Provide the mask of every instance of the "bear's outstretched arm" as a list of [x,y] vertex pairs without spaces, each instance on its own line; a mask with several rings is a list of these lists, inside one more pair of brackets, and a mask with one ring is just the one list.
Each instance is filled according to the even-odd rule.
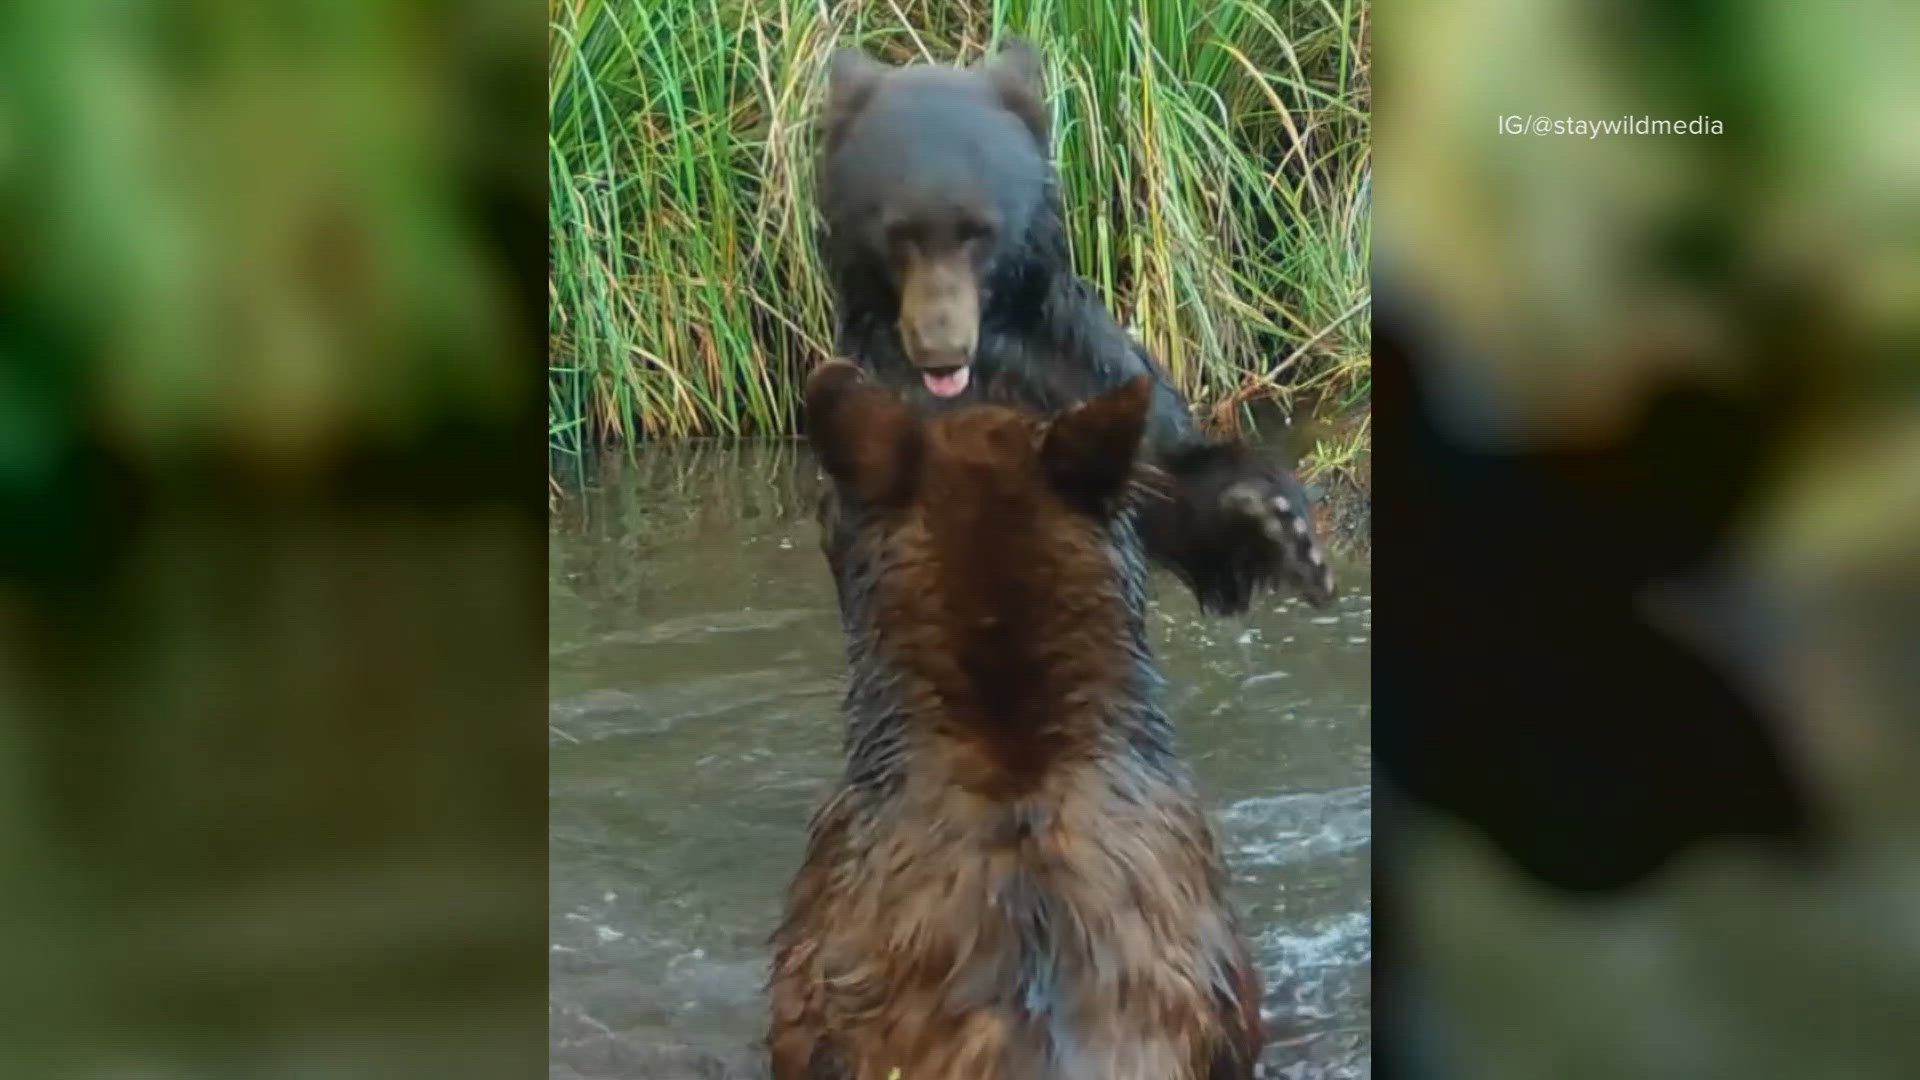
[[1208,440],[1194,423],[1189,404],[1143,348],[1130,342],[1133,361],[1155,375],[1158,388],[1150,436],[1155,463],[1167,481],[1142,504],[1142,527],[1150,556],[1183,579],[1205,611],[1231,614],[1245,611],[1257,590],[1285,583],[1316,607],[1329,603],[1334,592],[1331,571],[1314,531],[1309,503],[1300,485],[1290,474],[1239,440]]
[[1149,352],[1125,333],[1081,281],[1052,295],[1038,324],[1053,333],[990,334],[981,345],[991,356],[988,396],[1026,407],[1056,410],[1089,400],[1142,373],[1151,373],[1157,385],[1147,441],[1150,462],[1159,473],[1141,507],[1141,525],[1149,556],[1184,580],[1206,612],[1230,614],[1244,612],[1258,590],[1286,585],[1316,606],[1326,605],[1333,596],[1332,573],[1314,531],[1306,494],[1291,475],[1239,440],[1210,441],[1194,421],[1188,402]]

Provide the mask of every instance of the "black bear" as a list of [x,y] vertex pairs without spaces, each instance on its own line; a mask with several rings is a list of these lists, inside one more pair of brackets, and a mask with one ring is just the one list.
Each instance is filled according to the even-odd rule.
[[1145,562],[1132,508],[1142,484],[1136,468],[1154,388],[1144,374],[1051,420],[990,403],[924,414],[846,362],[830,362],[813,374],[806,397],[810,441],[833,485],[849,655],[847,769],[812,822],[810,843],[774,940],[769,1043],[774,1080],[869,1080],[967,1077],[979,1080],[1251,1080],[1263,1042],[1258,975],[1227,899],[1222,852],[1176,751],[1146,633]]
[[1181,576],[1207,612],[1244,612],[1257,589],[1287,583],[1316,607],[1331,601],[1334,579],[1314,532],[1306,498],[1296,480],[1238,442],[1211,442],[1198,431],[1186,402],[1160,368],[1106,311],[1089,284],[1072,272],[1044,105],[1040,55],[1017,40],[972,68],[924,64],[894,69],[850,49],[833,59],[824,119],[818,198],[824,220],[822,252],[838,307],[838,351],[894,387],[928,401],[990,400],[1048,412],[1086,401],[1139,375],[1152,375],[1153,400],[1146,446],[1159,494],[1142,506],[1141,526],[1150,558]]

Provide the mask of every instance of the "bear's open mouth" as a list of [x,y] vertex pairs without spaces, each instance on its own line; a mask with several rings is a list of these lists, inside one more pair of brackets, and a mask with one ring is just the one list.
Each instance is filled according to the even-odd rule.
[[946,398],[957,396],[968,387],[970,379],[970,365],[958,365],[958,366],[922,369],[923,382],[929,392],[939,397]]

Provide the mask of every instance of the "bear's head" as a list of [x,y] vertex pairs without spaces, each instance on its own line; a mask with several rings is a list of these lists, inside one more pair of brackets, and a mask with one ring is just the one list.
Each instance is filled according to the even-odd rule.
[[896,313],[896,325],[902,347],[932,394],[957,397],[969,383],[984,314],[996,291],[1017,279],[1031,253],[1035,223],[1045,220],[1053,193],[1040,55],[1029,44],[1016,40],[969,68],[925,64],[893,69],[856,50],[841,50],[833,58],[824,119],[819,201],[829,232],[828,255],[839,281],[859,280],[872,301]]
[[808,438],[831,486],[822,506],[845,623],[860,652],[873,645],[930,689],[956,716],[976,712],[1020,727],[1051,699],[1123,684],[1144,628],[1144,568],[1128,511],[1153,387],[1145,375],[1052,418],[987,403],[923,413],[848,363],[834,360],[812,374],[806,392]]

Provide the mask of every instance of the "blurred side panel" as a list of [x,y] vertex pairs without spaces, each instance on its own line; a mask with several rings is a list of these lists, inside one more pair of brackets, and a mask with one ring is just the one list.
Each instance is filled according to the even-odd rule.
[[1382,786],[1377,961],[1383,1075],[1435,1077],[1909,1076],[1914,1069],[1909,1017],[1920,1014],[1920,683],[1920,148],[1919,11],[1911,4],[1641,3],[1383,0],[1376,9],[1376,752]]
[[73,1077],[534,1076],[544,1053],[543,414],[543,35],[524,5],[360,2],[134,4],[24,0],[0,10],[0,873],[0,1075]]

